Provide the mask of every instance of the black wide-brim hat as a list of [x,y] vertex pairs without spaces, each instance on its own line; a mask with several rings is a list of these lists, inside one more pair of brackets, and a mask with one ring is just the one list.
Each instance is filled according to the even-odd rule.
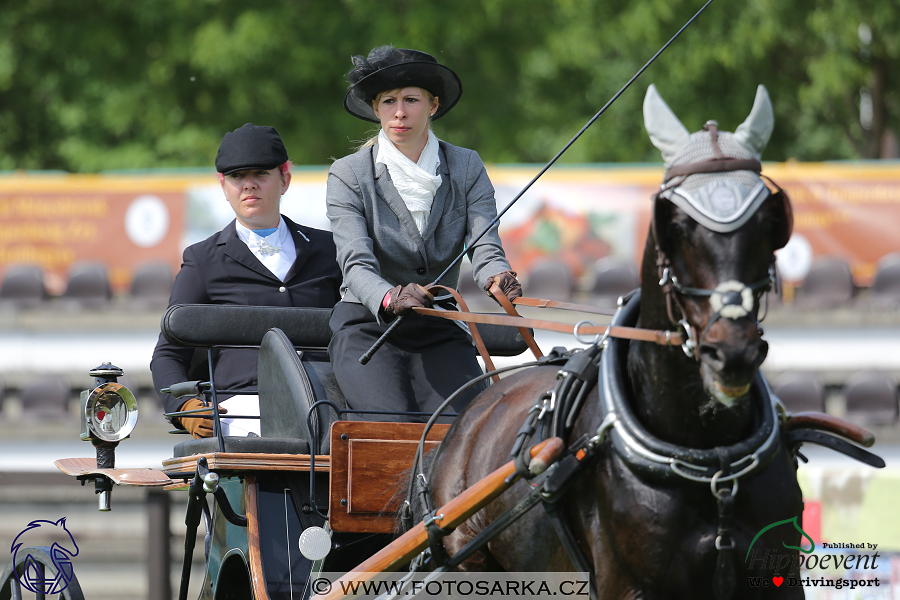
[[260,169],[269,170],[281,165],[288,161],[288,155],[282,140],[274,127],[266,126],[259,126],[248,123],[232,132],[226,133],[221,143],[216,156],[215,165],[218,172],[227,175],[241,170]]
[[448,112],[461,99],[462,87],[459,77],[449,68],[438,63],[434,57],[424,52],[407,49],[396,49],[390,46],[382,46],[372,50],[366,58],[354,55],[351,59],[355,67],[346,75],[351,84],[346,94],[344,102],[345,109],[354,116],[363,120],[380,124],[380,120],[375,114],[372,104],[376,96],[383,91],[407,87],[419,87],[439,98],[439,106],[431,120],[436,120]]

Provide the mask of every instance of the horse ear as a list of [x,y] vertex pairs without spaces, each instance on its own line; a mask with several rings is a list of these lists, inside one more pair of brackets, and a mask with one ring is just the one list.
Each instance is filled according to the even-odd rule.
[[735,138],[745,146],[759,159],[770,137],[774,127],[774,115],[771,101],[764,85],[759,85],[751,112],[745,121],[738,127],[734,133]]
[[55,524],[55,525],[65,527],[66,519],[66,517],[62,517],[62,518],[58,520]]
[[651,84],[648,88],[643,105],[644,123],[652,143],[661,153],[667,167],[681,149],[689,142],[690,133],[657,92],[655,85]]
[[772,247],[774,251],[784,247],[788,242],[792,234],[793,224],[793,215],[791,202],[787,194],[782,188],[776,192],[771,194],[766,201],[770,205],[772,229]]

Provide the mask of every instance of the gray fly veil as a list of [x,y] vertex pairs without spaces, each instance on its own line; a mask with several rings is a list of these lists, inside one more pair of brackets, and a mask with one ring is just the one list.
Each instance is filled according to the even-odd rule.
[[738,229],[750,218],[770,193],[759,175],[758,161],[771,133],[774,122],[770,99],[763,85],[758,87],[755,103],[747,120],[733,133],[719,132],[715,121],[709,121],[702,131],[690,134],[651,85],[644,100],[645,125],[653,143],[662,153],[668,171],[660,195],[674,203],[700,224],[716,232],[729,232]]

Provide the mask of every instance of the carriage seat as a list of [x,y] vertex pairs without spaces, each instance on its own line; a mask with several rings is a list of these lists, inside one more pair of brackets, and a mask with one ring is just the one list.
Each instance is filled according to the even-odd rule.
[[[342,409],[346,408],[346,401],[338,386],[329,362],[312,358],[326,348],[332,335],[328,324],[331,309],[226,305],[174,305],[165,312],[161,326],[163,336],[170,342],[181,347],[240,346],[258,346],[260,350],[258,369],[261,437],[225,437],[226,452],[253,452],[307,454],[311,450],[318,454],[327,454],[329,450],[328,434],[331,423],[338,418],[337,413],[325,404],[310,417],[316,437],[315,448],[310,448],[311,436],[307,426],[307,414],[311,405],[320,400],[329,400]],[[528,349],[517,329],[494,325],[479,325],[478,329],[490,354],[496,356],[517,356]],[[218,440],[211,438],[184,442],[176,446],[175,457],[218,451]]]
[[[310,408],[318,401],[327,400],[342,410],[347,409],[347,402],[336,380],[330,362],[318,360],[307,360],[303,352],[297,352],[294,344],[284,332],[274,327],[266,333],[261,344],[258,365],[258,376],[261,420],[260,427],[263,438],[288,438],[295,437],[308,441],[316,454],[328,454],[330,450],[330,438],[329,433],[332,423],[341,417],[330,405],[320,405],[310,414]],[[514,356],[525,351],[527,346],[519,333],[513,328],[480,326],[479,330],[489,352],[494,355]]]
[[[297,454],[309,455],[309,444],[306,440],[290,438],[277,439],[275,438],[224,436],[224,443],[225,453]],[[179,458],[199,454],[205,454],[219,452],[218,437],[194,439],[176,444],[173,451],[173,458]]]
[[309,360],[306,352],[296,350],[294,344],[281,329],[272,328],[263,336],[258,363],[258,385],[260,405],[260,429],[262,438],[295,438],[306,441],[316,454],[329,454],[329,427],[340,415],[329,405],[321,405],[310,413],[312,405],[321,400],[330,401],[342,410],[347,408],[347,403],[337,383],[330,363],[326,360]]
[[[259,346],[267,330],[273,327],[279,327],[291,335],[297,347],[312,349],[322,349],[327,346],[331,333],[328,324],[331,309],[266,307],[231,305],[175,305],[168,308],[161,322],[162,335],[170,342],[181,347],[205,348],[210,347],[236,347]],[[224,437],[225,451],[231,453],[303,454],[309,454],[309,436],[291,435],[278,438],[269,431],[270,435],[263,437]],[[173,453],[175,458],[220,451],[217,437],[189,440],[175,445]]]

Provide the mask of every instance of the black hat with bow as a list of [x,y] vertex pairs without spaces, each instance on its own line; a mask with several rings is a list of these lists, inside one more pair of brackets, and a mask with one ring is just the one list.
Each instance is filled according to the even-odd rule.
[[462,93],[462,87],[458,76],[450,69],[438,63],[434,57],[424,52],[407,49],[397,49],[388,45],[374,48],[366,58],[355,56],[351,57],[354,67],[346,76],[351,85],[345,96],[344,105],[349,113],[363,120],[377,123],[381,123],[374,111],[372,104],[378,94],[384,91],[407,87],[419,87],[439,98],[439,107],[431,119],[436,120],[448,112],[458,101]]

